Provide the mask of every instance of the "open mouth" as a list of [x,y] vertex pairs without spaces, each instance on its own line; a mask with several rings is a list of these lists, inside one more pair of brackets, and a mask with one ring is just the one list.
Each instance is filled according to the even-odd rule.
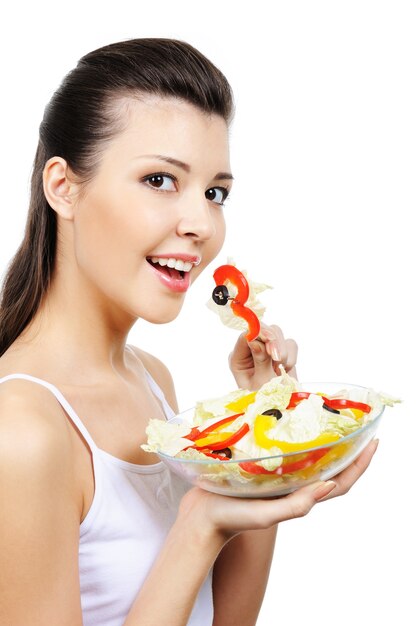
[[158,271],[175,280],[184,280],[185,276],[189,273],[193,265],[191,262],[184,261],[180,259],[170,258],[148,257],[145,260]]

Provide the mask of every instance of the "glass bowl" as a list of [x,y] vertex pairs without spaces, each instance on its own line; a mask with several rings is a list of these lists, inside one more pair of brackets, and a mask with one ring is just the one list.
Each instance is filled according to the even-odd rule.
[[[374,436],[384,411],[383,405],[380,411],[367,423],[353,432],[331,443],[303,451],[272,456],[234,460],[190,459],[176,458],[159,451],[158,456],[168,467],[173,472],[189,483],[214,493],[235,497],[248,498],[262,498],[282,496],[317,480],[327,480],[335,476],[354,461]],[[331,395],[343,389],[351,390],[356,389],[364,391],[364,387],[342,383],[302,383],[303,390]],[[280,462],[279,468],[270,473],[252,473],[258,468],[253,463],[272,459]],[[170,423],[186,423],[192,425],[194,409],[190,409],[171,418]]]

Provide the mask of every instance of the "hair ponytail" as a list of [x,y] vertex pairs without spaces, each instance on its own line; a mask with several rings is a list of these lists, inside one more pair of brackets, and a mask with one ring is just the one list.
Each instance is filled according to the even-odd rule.
[[9,265],[3,284],[0,307],[0,357],[20,334],[33,318],[49,285],[52,273],[56,244],[56,213],[52,211],[47,202],[43,190],[43,169],[46,161],[44,147],[40,140],[36,153],[31,180],[30,206],[23,241]]

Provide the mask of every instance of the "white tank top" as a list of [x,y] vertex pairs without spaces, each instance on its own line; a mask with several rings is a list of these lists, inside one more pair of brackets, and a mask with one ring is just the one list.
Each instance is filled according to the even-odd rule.
[[[0,384],[11,379],[26,379],[42,385],[52,392],[81,433],[91,449],[95,480],[95,493],[90,509],[80,526],[79,563],[81,602],[84,626],[122,626],[125,619],[161,548],[176,517],[180,499],[189,488],[180,478],[170,472],[162,462],[150,465],[138,465],[119,459],[97,447],[81,420],[59,390],[53,385],[41,379],[25,374],[16,373],[0,378]],[[187,626],[213,626],[212,569],[199,592]],[[161,403],[167,418],[172,417],[174,413],[168,404],[162,391],[147,371],[148,384]],[[156,596],[155,607],[159,603]]]

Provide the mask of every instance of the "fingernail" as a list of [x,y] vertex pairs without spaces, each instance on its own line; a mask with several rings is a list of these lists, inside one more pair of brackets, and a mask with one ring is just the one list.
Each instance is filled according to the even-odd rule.
[[331,480],[325,482],[318,487],[314,490],[314,497],[316,501],[318,501],[330,494],[332,490],[336,487],[336,482],[335,482]]
[[280,360],[280,355],[277,349],[273,346],[271,349],[271,356],[274,361],[279,362]]
[[376,438],[372,440],[373,448],[373,452],[375,452],[378,447],[379,443],[379,440],[380,439]]

